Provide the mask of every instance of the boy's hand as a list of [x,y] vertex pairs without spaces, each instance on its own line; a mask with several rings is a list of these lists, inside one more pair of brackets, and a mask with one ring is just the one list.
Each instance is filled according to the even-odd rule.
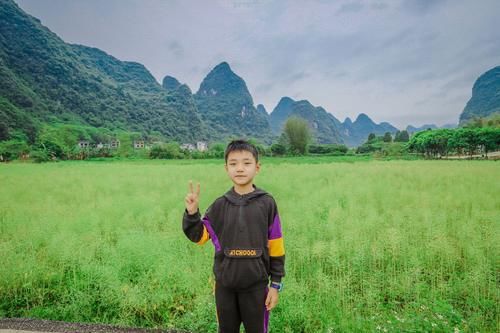
[[189,214],[191,215],[195,214],[198,210],[199,197],[200,191],[200,183],[197,183],[197,186],[196,191],[194,191],[192,182],[190,179],[189,183],[189,187],[187,196],[185,198],[185,202],[186,208]]
[[278,290],[275,288],[269,288],[269,289],[265,303],[267,311],[271,311],[278,303],[279,298],[278,294]]

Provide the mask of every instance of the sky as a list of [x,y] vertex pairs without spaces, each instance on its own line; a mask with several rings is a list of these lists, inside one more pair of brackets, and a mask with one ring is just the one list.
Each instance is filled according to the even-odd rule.
[[43,24],[67,42],[96,47],[121,60],[138,62],[144,65],[160,83],[165,75],[173,76],[196,92],[201,82],[213,67],[224,61],[228,62],[234,72],[244,79],[256,105],[263,104],[269,114],[284,95],[297,100],[308,99],[314,106],[321,106],[341,121],[348,117],[354,121],[359,113],[365,113],[377,123],[386,121],[401,129],[409,125],[457,123],[460,114],[470,98],[475,80],[486,71],[500,64],[500,30],[497,23],[500,12],[500,0],[377,0],[371,1],[341,0],[336,1],[320,0],[285,1],[267,0],[14,0],[27,13],[40,19]]

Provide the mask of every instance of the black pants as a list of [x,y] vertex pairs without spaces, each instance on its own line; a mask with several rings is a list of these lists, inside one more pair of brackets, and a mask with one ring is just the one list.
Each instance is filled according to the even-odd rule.
[[268,333],[268,328],[269,312],[265,307],[265,300],[267,296],[268,287],[264,287],[253,291],[245,292],[238,292],[224,287],[216,282],[215,291],[215,296],[217,315],[219,327],[219,333],[239,333],[242,321],[246,333]]

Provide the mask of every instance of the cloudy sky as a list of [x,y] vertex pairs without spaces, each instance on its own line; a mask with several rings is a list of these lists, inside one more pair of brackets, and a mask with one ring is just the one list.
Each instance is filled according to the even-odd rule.
[[245,0],[14,0],[28,13],[40,19],[42,23],[66,41],[99,48],[121,60],[141,62],[160,82],[165,75],[172,75],[196,92],[207,73],[220,62],[227,61],[235,73],[245,80],[256,104],[262,103],[270,113],[283,95],[296,99],[308,99],[313,105],[321,106],[342,121],[347,116],[354,120],[359,113],[366,113],[376,122],[387,121],[400,128],[410,124],[419,126],[425,123],[443,124],[456,122],[471,94],[472,85],[479,75],[500,64],[500,31],[498,24],[500,0],[405,0],[347,1],[309,0],[297,1]]

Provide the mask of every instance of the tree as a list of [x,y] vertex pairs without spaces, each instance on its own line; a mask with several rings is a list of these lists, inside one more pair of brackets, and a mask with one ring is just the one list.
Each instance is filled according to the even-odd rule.
[[390,132],[385,132],[383,139],[384,142],[392,142],[392,137]]
[[7,125],[1,122],[0,123],[0,141],[7,140],[9,139],[9,129]]
[[307,150],[307,146],[311,139],[310,131],[308,125],[306,121],[300,118],[296,117],[289,117],[284,126],[284,132],[287,138],[290,145],[290,149],[293,154],[305,154]]
[[472,156],[476,151],[480,143],[479,138],[475,129],[471,128],[461,128],[458,132],[462,140],[465,144],[465,149],[468,154],[472,157]]
[[400,137],[401,131],[397,130],[394,137],[394,142],[400,142]]
[[409,140],[409,135],[407,130],[400,131],[398,130],[395,135],[394,142],[408,142]]
[[408,142],[409,140],[409,134],[407,130],[404,130],[400,132],[400,137],[399,137],[401,142]]
[[290,144],[288,139],[284,131],[283,131],[280,136],[278,140],[278,144],[283,145],[281,146],[285,147],[285,151],[286,153],[286,148],[289,147]]
[[368,137],[367,142],[370,142],[376,139],[376,135],[374,133],[370,133]]
[[500,144],[500,129],[498,128],[485,127],[476,129],[476,133],[478,137],[479,144],[481,145],[484,152],[487,158],[488,151],[489,152],[497,150]]

